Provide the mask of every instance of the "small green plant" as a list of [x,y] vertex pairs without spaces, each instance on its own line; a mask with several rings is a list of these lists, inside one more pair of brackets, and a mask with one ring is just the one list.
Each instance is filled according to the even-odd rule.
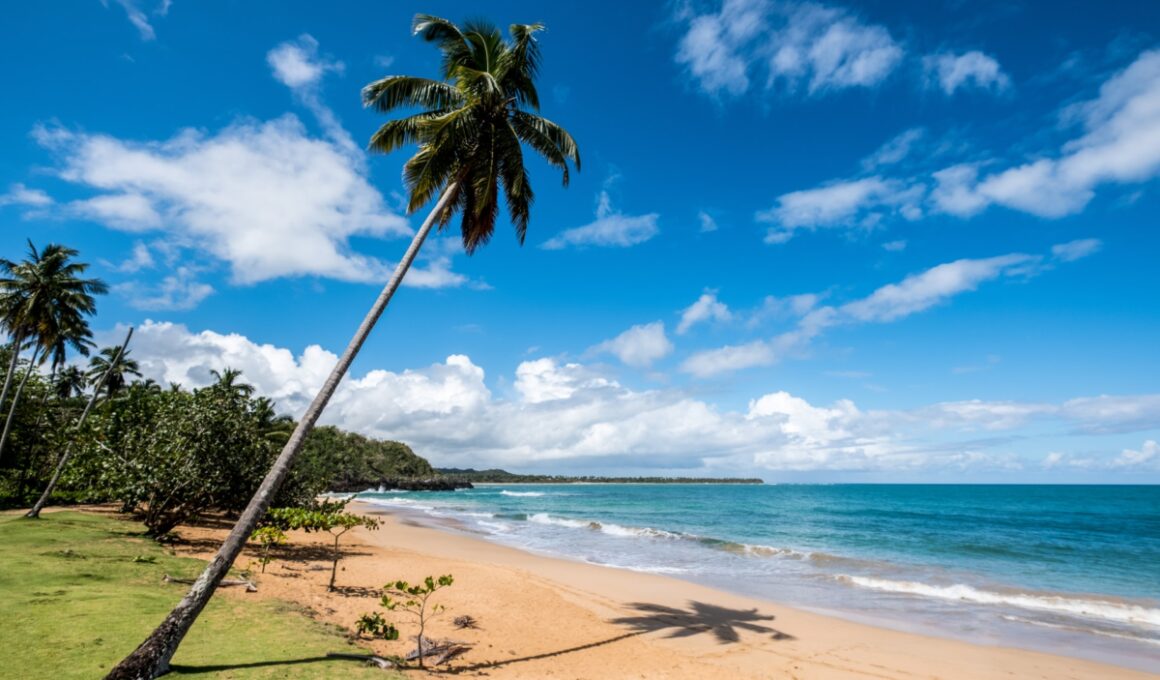
[[361,635],[387,640],[397,640],[399,636],[399,631],[394,625],[386,621],[377,611],[373,613],[365,613],[360,617],[356,623],[356,630]]
[[283,530],[276,526],[271,525],[267,525],[259,528],[252,534],[251,539],[257,539],[261,545],[261,554],[258,560],[261,565],[261,573],[265,573],[266,565],[274,559],[271,554],[271,549],[275,546],[284,544],[287,538]]
[[425,641],[424,634],[425,626],[430,618],[442,612],[445,608],[439,604],[428,605],[430,597],[439,590],[452,585],[454,578],[450,574],[437,577],[427,576],[421,584],[412,585],[406,581],[400,580],[385,585],[383,589],[384,593],[380,604],[389,611],[402,610],[415,616],[420,624],[417,638],[418,660],[421,668],[424,664]]
[[337,564],[341,556],[339,545],[341,537],[353,528],[361,526],[371,530],[378,530],[383,520],[343,512],[346,504],[350,499],[343,501],[323,501],[308,507],[276,508],[269,510],[267,514],[267,524],[285,530],[301,529],[307,532],[324,531],[331,534],[334,540],[332,548],[332,569],[328,590],[333,591],[335,587]]

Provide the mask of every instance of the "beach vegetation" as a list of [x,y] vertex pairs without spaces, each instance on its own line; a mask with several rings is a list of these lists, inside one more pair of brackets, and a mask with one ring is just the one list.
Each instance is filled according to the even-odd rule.
[[390,623],[378,612],[362,614],[356,622],[356,630],[359,635],[363,635],[375,639],[381,639],[391,641],[399,639],[399,632],[397,628],[394,624]]
[[377,530],[382,523],[381,519],[344,512],[347,501],[323,501],[300,507],[273,508],[267,512],[267,521],[274,527],[281,530],[301,530],[307,532],[325,532],[330,534],[333,540],[330,554],[332,565],[328,591],[335,591],[337,566],[342,554],[340,544],[341,537],[356,527],[363,527],[369,530]]
[[507,39],[497,27],[476,20],[461,27],[443,18],[422,14],[414,18],[413,33],[438,48],[443,58],[440,79],[388,75],[363,88],[363,104],[382,113],[419,109],[416,113],[386,123],[371,137],[371,149],[384,154],[416,144],[417,152],[404,164],[404,180],[408,193],[408,213],[436,201],[395,270],[249,502],[226,541],[188,593],[147,639],[109,674],[109,678],[154,678],[167,672],[175,651],[258,525],[301,454],[309,434],[434,227],[444,228],[459,214],[461,243],[469,254],[491,239],[500,209],[501,190],[519,243],[525,241],[533,195],[521,148],[526,144],[562,173],[563,184],[568,185],[570,163],[580,170],[578,145],[564,128],[540,115],[536,84],[541,59],[536,36],[544,26],[512,24]]
[[384,585],[381,606],[390,611],[400,611],[410,614],[418,620],[417,647],[417,657],[420,667],[424,667],[424,657],[430,653],[428,647],[433,647],[424,636],[425,629],[431,618],[445,611],[444,605],[429,602],[430,598],[438,591],[452,585],[454,580],[452,575],[448,574],[437,577],[428,576],[415,585],[401,579]]

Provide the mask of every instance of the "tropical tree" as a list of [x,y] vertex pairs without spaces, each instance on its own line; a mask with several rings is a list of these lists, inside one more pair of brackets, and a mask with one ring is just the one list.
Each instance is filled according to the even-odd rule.
[[78,397],[83,395],[85,389],[88,385],[88,379],[84,371],[75,365],[71,365],[58,372],[53,383],[53,389],[57,398],[62,399],[68,399],[74,396]]
[[215,386],[226,391],[239,399],[247,399],[254,393],[255,388],[251,385],[237,381],[243,375],[241,370],[226,367],[220,372],[216,370],[211,370],[210,372],[216,380]]
[[127,376],[141,377],[140,367],[137,361],[129,358],[129,349],[119,353],[119,347],[106,347],[90,360],[90,367],[87,374],[90,383],[95,384],[103,378],[106,396],[110,399],[125,388],[128,383]]
[[[19,263],[0,257],[0,326],[12,337],[13,349],[3,387],[0,391],[0,405],[4,402],[10,388],[20,352],[26,343],[34,348],[21,388],[36,364],[37,359],[43,352],[54,352],[63,364],[64,347],[70,345],[87,356],[89,331],[86,316],[95,313],[94,295],[106,293],[107,287],[101,280],[81,278],[89,265],[71,260],[79,251],[56,244],[50,244],[39,250],[29,241],[28,257]],[[18,397],[14,396],[6,422],[5,433],[0,439],[0,456],[7,440],[7,434]]]
[[384,124],[373,136],[370,148],[385,153],[415,143],[419,150],[406,164],[403,177],[409,191],[409,213],[438,198],[395,270],[222,546],[187,594],[151,635],[108,674],[108,678],[154,678],[167,672],[172,655],[265,514],[314,425],[410,267],[427,235],[436,224],[444,228],[457,212],[461,217],[460,234],[468,254],[491,238],[499,210],[499,194],[502,187],[511,221],[521,244],[526,233],[533,194],[523,162],[521,141],[543,156],[549,164],[561,170],[567,185],[569,159],[580,169],[578,145],[562,127],[533,113],[540,106],[535,83],[540,58],[535,34],[544,28],[540,24],[510,26],[510,41],[494,26],[475,21],[460,27],[442,18],[417,14],[413,25],[414,33],[439,48],[443,56],[442,80],[390,75],[363,89],[364,104],[387,114],[400,108],[421,108],[422,112]]

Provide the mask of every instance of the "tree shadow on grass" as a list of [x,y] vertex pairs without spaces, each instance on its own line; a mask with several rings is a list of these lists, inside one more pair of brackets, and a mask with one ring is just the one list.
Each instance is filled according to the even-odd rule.
[[266,667],[295,665],[331,661],[335,660],[324,656],[315,656],[293,659],[247,662],[233,664],[195,665],[171,664],[171,670],[184,674],[191,674],[216,673],[235,670]]
[[612,619],[612,623],[630,627],[642,633],[649,633],[672,629],[666,638],[683,638],[711,632],[720,644],[737,643],[740,639],[740,630],[761,634],[769,634],[772,640],[794,640],[793,636],[761,623],[774,620],[775,616],[759,614],[757,609],[745,610],[731,609],[702,602],[690,601],[688,609],[683,609],[651,603],[632,603],[628,605],[639,613],[634,616],[628,616]]

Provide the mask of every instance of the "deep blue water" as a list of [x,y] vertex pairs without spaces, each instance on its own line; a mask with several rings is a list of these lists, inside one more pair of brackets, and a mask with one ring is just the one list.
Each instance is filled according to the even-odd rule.
[[430,517],[432,521],[522,549],[626,569],[666,574],[738,592],[872,622],[971,640],[1082,656],[1160,672],[1160,486],[796,485],[490,485],[449,493],[364,493],[360,499]]

